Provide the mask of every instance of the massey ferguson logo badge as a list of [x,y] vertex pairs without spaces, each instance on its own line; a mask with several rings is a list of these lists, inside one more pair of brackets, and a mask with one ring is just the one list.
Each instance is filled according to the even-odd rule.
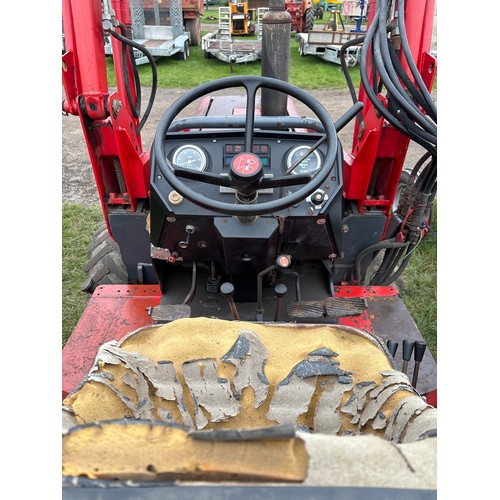
[[253,174],[258,171],[260,165],[260,161],[258,157],[252,154],[248,153],[243,153],[236,156],[233,160],[233,168],[238,174],[243,175],[249,175]]

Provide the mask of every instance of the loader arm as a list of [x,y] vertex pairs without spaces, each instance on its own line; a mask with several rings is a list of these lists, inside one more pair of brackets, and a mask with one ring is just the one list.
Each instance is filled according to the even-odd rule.
[[140,89],[134,76],[134,65],[130,48],[112,36],[113,58],[116,80],[116,91],[109,91],[104,39],[111,31],[125,37],[127,28],[131,24],[128,0],[115,0],[104,2],[104,12],[99,0],[80,1],[63,0],[63,19],[66,51],[63,55],[63,65],[62,76],[66,97],[62,105],[64,113],[79,115],[104,215],[107,222],[109,213],[117,210],[136,211],[140,202],[149,196],[149,177],[150,173],[149,152],[144,151],[139,130],[140,120],[137,108],[140,101]]

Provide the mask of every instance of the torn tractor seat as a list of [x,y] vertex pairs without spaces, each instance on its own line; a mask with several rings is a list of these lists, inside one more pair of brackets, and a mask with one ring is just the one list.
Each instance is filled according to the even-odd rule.
[[[436,435],[437,410],[426,403],[411,385],[406,375],[394,369],[393,360],[380,340],[362,331],[343,326],[255,323],[198,318],[177,320],[167,324],[143,328],[101,346],[92,369],[76,390],[63,401],[63,474],[75,477],[137,479],[181,478],[186,480],[236,477],[272,481],[304,481],[315,472],[311,469],[312,449],[323,439],[342,447],[349,443],[355,448],[365,441],[338,441],[331,438],[367,437],[381,447],[404,446],[430,438],[429,447]],[[89,457],[77,458],[90,449],[99,464],[93,468]],[[169,461],[168,455],[174,449],[179,460]]]

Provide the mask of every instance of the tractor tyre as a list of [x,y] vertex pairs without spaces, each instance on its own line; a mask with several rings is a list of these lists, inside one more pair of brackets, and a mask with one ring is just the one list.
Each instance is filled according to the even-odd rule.
[[190,44],[193,46],[199,46],[201,39],[201,29],[200,18],[194,19],[185,19],[185,28],[190,34]]
[[115,285],[128,283],[128,275],[126,267],[123,262],[119,246],[111,237],[108,232],[106,224],[102,224],[93,234],[93,239],[88,250],[88,262],[84,269],[87,275],[87,277],[81,287],[82,291],[92,294],[98,286],[108,284]]
[[314,25],[314,10],[311,6],[311,8],[307,9],[304,15],[304,28],[303,33],[307,33],[313,29]]

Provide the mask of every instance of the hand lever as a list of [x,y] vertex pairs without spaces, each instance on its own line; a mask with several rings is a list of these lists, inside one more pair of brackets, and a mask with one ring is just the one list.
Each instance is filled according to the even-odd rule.
[[398,348],[399,343],[391,340],[388,340],[387,343],[387,347],[392,357],[395,358],[396,353]]
[[276,298],[276,306],[274,318],[274,321],[277,322],[279,317],[280,310],[282,299],[286,294],[287,293],[287,289],[286,285],[282,284],[277,284],[274,289],[274,291]]
[[226,282],[221,285],[220,290],[221,295],[223,295],[227,300],[234,320],[240,320],[240,318],[233,299],[234,291],[234,284]]
[[404,361],[403,362],[403,367],[402,371],[406,374],[407,374],[408,367],[408,363],[411,358],[415,344],[415,342],[414,341],[404,340],[403,343],[403,351],[402,356]]
[[422,341],[416,341],[415,346],[414,357],[415,363],[412,381],[412,384],[415,389],[417,384],[420,364],[422,362],[426,348],[426,343]]

